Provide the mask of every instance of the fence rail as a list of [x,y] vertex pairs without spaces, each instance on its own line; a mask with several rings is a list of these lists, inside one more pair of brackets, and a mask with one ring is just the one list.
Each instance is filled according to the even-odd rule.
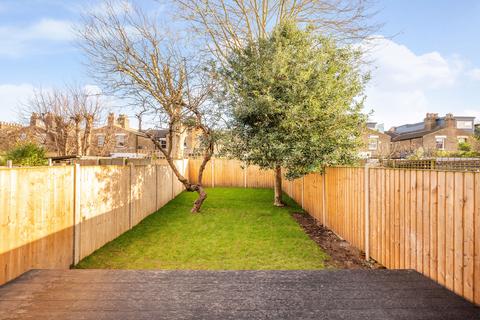
[[[397,269],[414,269],[467,299],[480,305],[480,173],[438,170],[423,170],[391,168],[369,168],[337,167],[327,169],[324,175],[314,173],[293,181],[283,180],[283,190],[319,222],[388,268]],[[215,159],[208,174],[207,186],[254,186],[273,187],[273,171],[261,171],[256,167],[242,168],[240,162],[222,159]],[[198,169],[198,160],[190,160],[190,176],[194,177]],[[262,183],[256,183],[257,177]],[[245,175],[245,171],[253,173]],[[229,168],[223,170],[217,168]]]
[[461,158],[437,158],[433,159],[413,160],[388,160],[382,161],[382,165],[388,168],[397,168],[414,169],[437,170],[467,171],[473,171],[480,172],[480,159],[476,158],[463,159]]
[[[61,166],[26,168],[0,169],[0,285],[33,268],[54,268],[65,269],[139,223],[144,218],[157,210],[182,191],[183,187],[173,174],[171,169],[165,165],[117,166]],[[184,173],[188,175],[188,160],[176,160],[177,167]]]

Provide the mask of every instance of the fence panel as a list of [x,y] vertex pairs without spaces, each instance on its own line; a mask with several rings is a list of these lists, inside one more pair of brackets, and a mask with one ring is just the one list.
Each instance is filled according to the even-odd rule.
[[320,223],[325,225],[324,216],[324,207],[323,203],[324,195],[324,187],[323,176],[316,173],[312,173],[304,177],[304,209],[311,215]]
[[365,210],[364,200],[365,196],[364,185],[364,168],[327,168],[325,177],[326,181],[326,225],[341,237],[360,249],[364,251],[365,243]]
[[131,227],[136,225],[146,217],[157,210],[156,202],[157,192],[156,188],[157,180],[156,168],[159,166],[151,165],[142,165],[136,166],[130,165],[131,173],[131,207]]
[[80,169],[81,177],[80,184],[81,196],[80,217],[81,221],[80,232],[80,259],[87,256],[97,249],[129,229],[132,225],[130,213],[131,189],[130,181],[131,170],[130,166],[87,166]]
[[41,168],[26,168],[0,169],[0,285],[18,276],[31,268],[67,268],[72,264],[73,238],[73,227],[74,201],[73,196],[74,174],[73,167],[46,167]]
[[232,160],[215,158],[213,161],[214,167],[215,185],[226,187],[244,187],[245,181],[245,170],[242,166],[242,162],[237,160]]
[[[239,187],[262,188],[272,188],[274,185],[274,174],[272,170],[263,170],[256,166],[250,166],[243,168],[242,162],[235,160],[216,158],[208,162],[203,175],[203,185],[207,187],[217,186],[222,187]],[[189,159],[189,176],[192,183],[198,183],[198,173],[202,160],[203,159]]]

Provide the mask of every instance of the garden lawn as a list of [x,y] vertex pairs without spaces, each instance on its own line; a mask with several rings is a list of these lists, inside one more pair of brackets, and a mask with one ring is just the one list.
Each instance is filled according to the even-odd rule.
[[269,189],[217,188],[207,190],[208,196],[200,214],[191,214],[190,210],[197,193],[184,192],[155,213],[146,218],[135,227],[82,260],[76,267],[81,268],[136,269],[180,269],[203,270],[322,269],[327,256],[304,232],[289,213],[302,211],[293,201],[285,196],[288,206],[284,208],[277,208],[272,205],[273,191]]

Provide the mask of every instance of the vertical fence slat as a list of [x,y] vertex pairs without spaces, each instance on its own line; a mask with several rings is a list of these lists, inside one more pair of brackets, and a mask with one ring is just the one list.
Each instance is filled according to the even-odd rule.
[[437,281],[442,285],[446,284],[446,228],[446,172],[438,172],[437,179],[438,179],[437,192],[437,218],[438,216],[437,223]]
[[474,298],[474,302],[480,305],[480,173],[475,173],[475,177],[474,194],[475,198],[474,211],[474,238],[475,236],[474,245]]
[[464,202],[463,190],[464,184],[464,173],[460,172],[455,172],[455,185],[454,226],[454,290],[457,294],[462,295],[463,293],[463,246],[464,224],[463,216]]
[[464,229],[463,246],[464,250],[463,265],[464,266],[463,273],[463,296],[467,298],[468,300],[473,301],[474,297],[474,240],[475,235],[474,230],[474,215],[475,197],[474,190],[475,178],[473,173],[464,173],[464,210],[463,214],[464,220]]
[[454,203],[455,199],[454,197],[455,187],[454,172],[446,172],[446,203],[445,207],[446,211],[445,230],[445,274],[445,285],[448,289],[453,290],[454,286],[454,236],[455,232],[454,219]]

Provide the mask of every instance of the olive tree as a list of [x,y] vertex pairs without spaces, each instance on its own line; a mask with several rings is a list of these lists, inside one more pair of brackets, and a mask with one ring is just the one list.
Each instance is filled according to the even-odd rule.
[[317,35],[310,30],[300,30],[295,23],[286,22],[280,25],[266,38],[255,41],[240,49],[235,49],[219,72],[224,82],[224,89],[219,97],[231,110],[230,137],[225,139],[224,151],[233,156],[251,164],[275,171],[275,194],[274,205],[282,207],[281,191],[282,167],[286,170],[285,174],[287,178],[296,178],[313,171],[323,170],[325,166],[351,163],[355,159],[365,118],[361,111],[363,104],[362,93],[368,76],[360,71],[360,52],[348,46],[340,47],[331,39]]

